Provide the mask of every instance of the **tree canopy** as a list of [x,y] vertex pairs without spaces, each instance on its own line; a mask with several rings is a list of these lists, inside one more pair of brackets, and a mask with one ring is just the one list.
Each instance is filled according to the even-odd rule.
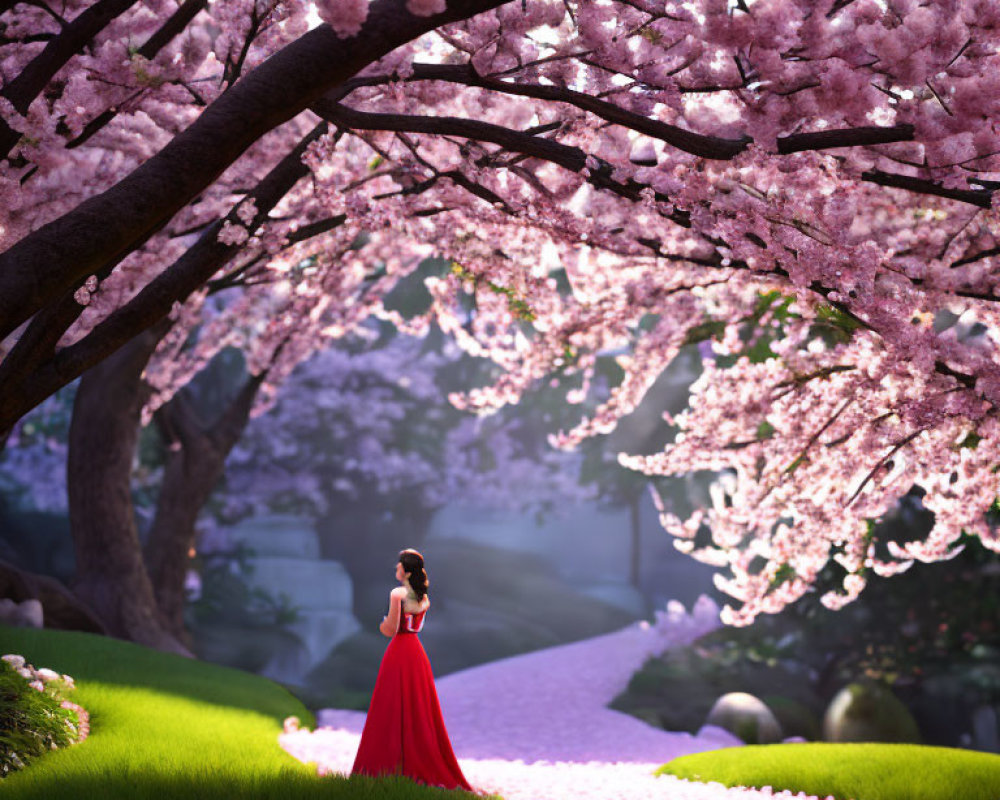
[[[683,347],[698,343],[705,361],[673,440],[661,454],[622,457],[622,464],[654,475],[709,470],[721,473],[715,504],[684,519],[662,512],[681,549],[731,570],[717,584],[742,604],[724,609],[725,621],[743,625],[802,596],[831,557],[845,568],[844,592],[823,595],[831,608],[857,597],[870,570],[882,575],[952,556],[963,529],[1000,550],[991,510],[998,495],[1000,374],[997,352],[1000,249],[1000,6],[987,0],[688,0],[521,0],[504,4],[487,0],[266,0],[32,3],[0,2],[0,117],[0,430],[167,314],[177,322],[146,371],[161,401],[220,347],[237,342],[247,350],[252,371],[268,364],[262,404],[297,362],[371,313],[418,334],[434,321],[470,353],[493,359],[497,380],[452,400],[483,413],[510,402],[541,379],[571,382],[570,403],[600,391],[591,381],[598,356],[615,352],[622,374],[584,421],[555,439],[562,446],[611,431]],[[916,485],[936,520],[927,539],[874,548],[870,525]],[[428,308],[407,318],[380,302],[386,291],[432,253],[450,259],[451,270],[427,279]],[[214,324],[204,324],[207,294],[232,290],[236,297]],[[182,369],[170,351],[193,336],[199,339]]]

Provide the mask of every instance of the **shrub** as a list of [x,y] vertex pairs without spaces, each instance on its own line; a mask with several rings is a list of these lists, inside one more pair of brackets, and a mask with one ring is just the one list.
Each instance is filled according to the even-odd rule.
[[51,750],[83,740],[89,731],[88,712],[64,698],[65,693],[74,687],[73,678],[47,669],[36,669],[21,656],[10,654],[0,658],[0,777],[4,777],[12,771],[24,767],[29,760]]

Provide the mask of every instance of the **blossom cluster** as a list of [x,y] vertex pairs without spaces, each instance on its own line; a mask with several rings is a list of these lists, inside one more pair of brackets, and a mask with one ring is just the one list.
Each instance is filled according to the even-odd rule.
[[[438,326],[469,354],[497,364],[496,381],[451,397],[461,407],[488,414],[545,380],[567,385],[566,402],[588,409],[579,424],[553,438],[562,447],[612,431],[685,347],[701,347],[704,363],[685,412],[668,415],[677,437],[661,454],[622,457],[624,465],[658,476],[703,469],[719,473],[714,504],[681,521],[665,509],[663,520],[681,548],[732,572],[717,583],[743,605],[723,612],[736,625],[795,601],[831,558],[846,569],[843,591],[823,598],[832,607],[858,596],[869,572],[892,575],[912,560],[946,559],[962,529],[1000,550],[1000,539],[988,513],[998,495],[1000,291],[1000,7],[984,0],[682,2],[534,0],[502,5],[468,2],[469,16],[367,60],[358,73],[260,137],[153,234],[74,286],[79,313],[55,346],[63,352],[100,335],[102,323],[209,246],[224,249],[212,279],[176,298],[171,329],[146,371],[154,392],[145,419],[225,345],[243,348],[253,374],[265,376],[255,414],[267,409],[296,365],[374,315],[417,335]],[[106,24],[28,103],[0,102],[0,118],[19,135],[0,167],[0,247],[25,242],[156,159],[221,96],[328,24],[345,52],[381,21],[364,0],[241,1],[207,5],[181,33],[143,55],[131,43],[154,41],[175,9],[163,1],[134,6]],[[868,526],[914,486],[936,518],[928,540],[895,545],[890,561],[872,552]],[[21,75],[61,26],[44,8],[21,4],[0,48],[2,74]],[[431,254],[449,259],[453,269],[427,279],[428,310],[407,318],[383,304],[384,296]],[[273,172],[302,144],[301,174],[275,203],[264,203]],[[439,0],[409,0],[398,8],[424,20],[447,9]],[[593,378],[608,358],[616,362],[621,378],[608,388]],[[0,343],[4,356],[19,345],[19,330]],[[711,546],[694,545],[703,527],[710,528]],[[75,16],[86,4],[70,2],[62,13]]]
[[72,677],[47,668],[34,668],[22,655],[7,654],[0,657],[0,677],[5,701],[0,717],[5,735],[0,743],[0,778],[12,770],[23,768],[28,759],[39,755],[46,750],[82,741],[90,734],[89,715],[86,710],[65,698],[66,693],[76,687]]

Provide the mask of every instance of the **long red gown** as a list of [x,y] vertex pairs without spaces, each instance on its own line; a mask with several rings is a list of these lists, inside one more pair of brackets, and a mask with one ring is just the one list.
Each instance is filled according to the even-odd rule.
[[352,772],[367,775],[401,774],[428,785],[473,791],[463,774],[453,752],[440,709],[430,663],[417,635],[422,626],[426,610],[415,615],[401,610],[399,627],[389,643],[382,659]]

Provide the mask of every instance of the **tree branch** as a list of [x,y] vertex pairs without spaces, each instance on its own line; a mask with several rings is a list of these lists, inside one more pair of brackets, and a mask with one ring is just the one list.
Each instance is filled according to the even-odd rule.
[[[51,79],[82,47],[111,22],[135,4],[136,0],[99,0],[76,17],[33,59],[26,65],[18,75],[5,86],[0,94],[12,103],[19,113],[25,115],[31,103],[41,92]],[[5,158],[21,136],[20,132],[10,128],[5,121],[0,120],[0,158]]]
[[[186,0],[140,48],[138,54],[150,61],[190,23],[197,14],[207,6],[207,0]],[[79,135],[67,143],[67,149],[76,148],[84,143],[113,119],[119,112],[108,109],[87,123]]]
[[912,192],[932,195],[967,203],[986,209],[990,209],[992,192],[988,190],[967,190],[947,188],[930,180],[915,177],[883,172],[879,170],[870,170],[862,174],[862,180],[882,186],[904,189]]
[[5,338],[25,320],[84,277],[101,271],[109,262],[118,261],[143,244],[181,208],[202,191],[261,136],[299,113],[315,100],[393,49],[445,23],[464,19],[503,4],[503,0],[450,0],[444,13],[418,18],[406,11],[405,0],[377,0],[370,7],[368,18],[359,34],[343,41],[326,24],[313,29],[278,52],[221,95],[191,124],[160,151],[111,188],[87,200],[68,213],[34,231],[0,256],[0,339]]
[[[614,104],[565,87],[505,81],[478,75],[470,64],[454,65],[414,63],[412,74],[402,81],[406,82],[437,80],[477,87],[512,95],[565,103],[594,114],[605,121],[623,126],[657,139],[690,154],[716,160],[730,160],[747,149],[754,139],[745,135],[736,140],[697,133],[629,111]],[[900,124],[890,127],[868,126],[789,135],[777,138],[779,154],[844,147],[866,146],[913,140],[914,130],[911,124]],[[393,76],[373,76],[351,80],[348,85],[351,89],[388,83]]]
[[[209,226],[195,244],[123,306],[112,312],[82,339],[62,349],[49,359],[46,353],[35,348],[35,367],[26,373],[22,369],[0,384],[0,431],[4,430],[39,402],[112,353],[139,333],[167,317],[175,302],[182,301],[203,284],[239,250],[240,245],[227,245],[217,239],[225,221],[242,225],[237,214],[238,203],[226,217]],[[261,180],[252,193],[258,213],[248,227],[253,230],[260,226],[269,212],[300,179],[309,173],[301,159],[308,145],[325,133],[327,126],[323,121],[306,136]]]
[[916,437],[926,429],[924,428],[919,428],[895,443],[889,453],[878,462],[866,476],[845,504],[845,508],[853,503],[864,487],[874,476],[878,470],[888,462],[896,452]]
[[951,263],[949,268],[956,268],[982,259],[1000,255],[1000,247],[993,247],[963,257]]
[[[320,116],[342,127],[449,135],[493,143],[502,147],[555,163],[579,173],[585,167],[586,156],[581,149],[547,139],[543,139],[489,123],[452,117],[427,117],[361,112],[338,103],[328,98],[323,98],[313,105],[313,110]],[[594,170],[586,180],[598,188],[607,189],[629,199],[637,200],[643,186],[633,181],[622,183],[611,181],[609,171]],[[874,330],[870,324],[856,315],[842,302],[829,300],[830,288],[813,281],[810,288],[863,327]],[[959,379],[968,386],[975,383],[973,377],[953,370],[939,361],[937,371]],[[687,215],[675,210],[674,215],[684,214],[681,218],[669,217],[675,222],[690,227]],[[788,279],[788,273],[779,267],[774,273]],[[669,198],[657,192],[656,199],[669,203]],[[724,242],[713,242],[718,246]]]
[[[577,173],[582,172],[586,166],[587,155],[582,149],[517,131],[490,123],[453,117],[431,117],[363,112],[340,104],[328,98],[322,98],[312,104],[312,110],[324,119],[347,128],[447,135],[495,144],[502,148],[551,162]],[[598,169],[590,170],[585,180],[597,188],[607,190],[632,201],[639,201],[641,192],[648,187],[633,180],[621,182],[612,179],[610,165],[603,163]],[[687,212],[676,209],[667,218],[685,227],[691,227]],[[669,198],[661,193],[654,193],[655,198],[662,202],[669,202]]]

